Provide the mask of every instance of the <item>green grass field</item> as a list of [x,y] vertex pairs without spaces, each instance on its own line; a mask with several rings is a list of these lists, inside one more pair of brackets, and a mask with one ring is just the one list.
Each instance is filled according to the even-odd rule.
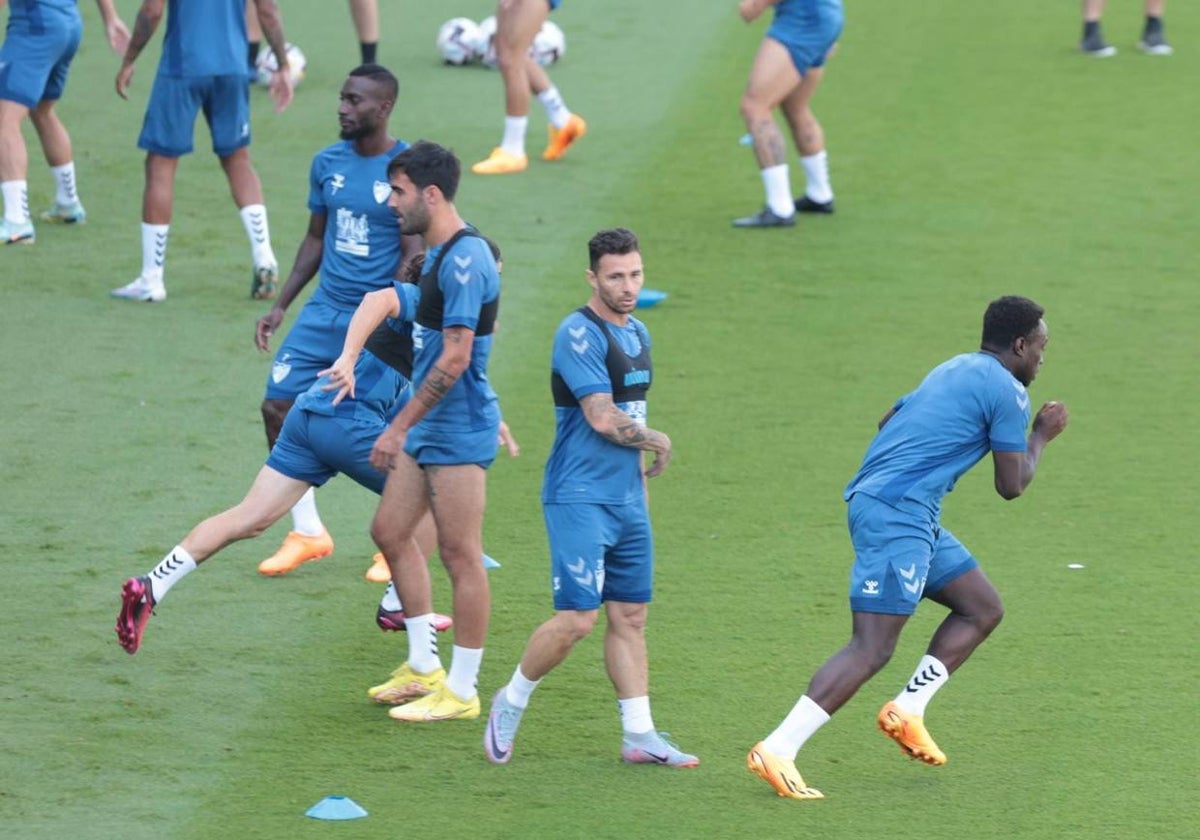
[[[254,574],[287,527],[229,549],[171,592],[132,659],[117,646],[112,628],[121,580],[150,568],[196,521],[239,500],[265,456],[258,406],[270,359],[252,349],[253,323],[266,306],[248,300],[248,245],[204,132],[180,170],[163,305],[127,305],[106,294],[138,273],[142,156],[134,147],[157,53],[143,55],[128,104],[111,92],[117,65],[86,2],[88,29],[61,112],[73,134],[87,226],[39,229],[37,245],[0,253],[6,408],[0,415],[0,554],[5,562],[0,741],[0,836],[14,840],[437,837],[1191,838],[1197,834],[1196,526],[1198,453],[1195,84],[1200,75],[1200,15],[1180,2],[1167,10],[1175,57],[1152,60],[1134,51],[1140,4],[1111,2],[1105,31],[1122,53],[1104,62],[1078,56],[1075,4],[854,1],[816,109],[826,128],[839,212],[784,231],[733,231],[729,219],[758,209],[762,191],[736,107],[763,25],[743,26],[730,2],[567,2],[558,15],[569,51],[552,76],[591,130],[565,160],[512,178],[464,177],[458,207],[505,248],[503,327],[491,373],[524,453],[491,469],[485,546],[505,567],[492,574],[495,610],[479,688],[486,698],[508,678],[531,630],[550,613],[546,550],[537,493],[553,430],[547,362],[554,325],[585,298],[586,239],[601,226],[628,225],[642,236],[648,283],[671,297],[644,317],[656,339],[652,423],[673,436],[676,460],[652,486],[659,563],[649,631],[655,720],[704,763],[679,773],[619,763],[620,726],[597,637],[589,640],[535,694],[511,766],[489,766],[480,749],[481,721],[412,728],[391,721],[363,695],[406,655],[405,641],[374,628],[379,589],[364,582],[374,497],[343,478],[317,495],[337,554],[279,580]],[[941,359],[977,346],[980,315],[992,297],[1023,293],[1046,305],[1052,340],[1033,400],[1064,399],[1073,415],[1024,498],[1003,504],[983,463],[946,501],[945,521],[974,551],[1007,600],[1007,620],[930,706],[929,726],[951,759],[943,769],[912,764],[874,730],[874,713],[906,680],[941,612],[930,604],[911,623],[893,661],[802,751],[797,765],[826,801],[784,802],[744,770],[744,752],[781,720],[819,664],[848,636],[845,584],[851,554],[840,495],[885,408]],[[358,53],[344,2],[284,2],[288,36],[306,51],[310,69],[291,110],[276,117],[256,90],[253,155],[267,191],[275,249],[288,267],[306,224],[306,173],[311,154],[336,137],[336,92]],[[438,65],[432,39],[443,18],[490,14],[490,0],[385,3],[381,57],[402,79],[395,134],[439,140],[473,162],[499,140],[502,106],[498,74]],[[304,810],[330,793],[352,796],[371,816],[345,825],[305,819]],[[52,199],[52,183],[33,145],[29,195],[35,209]],[[529,147],[540,151],[541,110],[533,106]],[[435,574],[436,604],[448,608],[448,581]]]

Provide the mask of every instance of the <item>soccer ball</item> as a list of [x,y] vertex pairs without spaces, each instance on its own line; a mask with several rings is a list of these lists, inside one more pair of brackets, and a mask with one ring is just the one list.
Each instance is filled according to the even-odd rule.
[[461,66],[475,61],[483,51],[484,39],[479,26],[472,20],[463,16],[447,20],[439,29],[436,42],[438,51],[444,62],[451,65]]
[[[255,63],[256,79],[260,85],[269,86],[273,74],[279,68],[275,55],[269,47],[265,47],[258,55]],[[286,47],[290,76],[294,87],[299,84],[305,76],[306,58],[300,47],[287,42]]]
[[565,53],[566,46],[564,33],[559,26],[552,22],[547,20],[543,24],[534,39],[530,54],[540,66],[547,67],[556,63]]
[[481,21],[478,26],[480,33],[480,48],[478,52],[478,58],[483,65],[490,69],[495,69],[497,65],[495,45],[495,36],[497,28],[497,22],[495,16],[489,16]]

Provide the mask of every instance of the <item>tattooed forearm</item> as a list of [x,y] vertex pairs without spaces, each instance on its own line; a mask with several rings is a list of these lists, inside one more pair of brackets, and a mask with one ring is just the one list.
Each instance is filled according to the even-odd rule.
[[428,410],[432,408],[445,397],[459,377],[450,373],[435,365],[423,382],[416,397]]

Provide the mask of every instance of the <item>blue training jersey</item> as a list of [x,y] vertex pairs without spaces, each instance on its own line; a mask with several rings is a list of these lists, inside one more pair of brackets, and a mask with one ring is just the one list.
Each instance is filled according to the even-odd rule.
[[[392,420],[402,404],[402,399],[410,382],[402,373],[368,350],[363,350],[355,366],[355,396],[346,398],[336,406],[331,403],[338,392],[322,390],[329,382],[328,377],[321,377],[305,392],[296,399],[294,408],[321,415],[347,417],[365,422],[386,424]],[[388,319],[387,326],[401,335],[411,333],[411,325],[405,322]]]
[[815,30],[835,22],[840,26],[844,16],[842,0],[781,0],[775,7],[773,25],[781,25],[801,31]]
[[645,497],[641,450],[612,443],[591,427],[577,401],[593,393],[612,393],[615,405],[643,426],[647,423],[646,391],[650,384],[650,336],[643,323],[631,316],[625,326],[595,320],[579,310],[564,318],[555,335],[551,359],[552,385],[555,390],[556,437],[544,471],[542,498],[544,504],[563,503],[626,504]]
[[247,74],[247,36],[244,17],[245,5],[244,0],[168,0],[166,29],[158,74],[175,77],[191,77]]
[[[443,328],[464,327],[475,331],[470,363],[451,389],[420,421],[420,425],[432,432],[453,434],[499,426],[500,414],[498,400],[487,379],[487,367],[493,340],[492,332],[500,296],[500,276],[489,246],[480,236],[464,235],[451,242],[427,248],[419,304],[416,308],[413,331],[414,359],[413,389],[415,394],[443,351]],[[451,246],[443,258],[438,257],[447,245]],[[437,277],[430,273],[436,265]]]
[[397,218],[387,205],[391,190],[387,175],[387,166],[391,159],[409,146],[405,141],[398,141],[384,154],[368,158],[357,154],[353,141],[340,141],[315,154],[310,168],[308,208],[314,213],[326,216],[319,286],[312,297],[337,308],[354,310],[366,293],[388,287],[395,279],[401,261],[400,232]]
[[993,355],[978,352],[959,355],[933,369],[916,390],[896,401],[895,413],[877,434],[866,452],[860,469],[843,492],[846,500],[856,493],[866,494],[893,506],[925,510],[937,521],[943,496],[952,490],[958,479],[989,452],[1025,452],[1031,401],[1024,386]]

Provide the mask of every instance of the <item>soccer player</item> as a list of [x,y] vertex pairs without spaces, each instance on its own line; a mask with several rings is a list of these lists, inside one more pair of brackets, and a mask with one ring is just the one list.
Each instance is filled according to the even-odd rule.
[[[343,84],[339,98],[340,141],[315,154],[309,172],[309,225],[288,278],[272,308],[256,323],[256,345],[265,353],[289,306],[319,270],[321,280],[277,352],[267,379],[262,410],[268,445],[273,447],[292,404],[340,354],[349,322],[365,293],[389,287],[401,271],[402,260],[421,252],[420,236],[403,236],[388,205],[387,164],[409,144],[390,135],[388,123],[398,94],[398,79],[381,65],[369,64],[353,69]],[[314,492],[307,492],[292,510],[293,527],[277,552],[260,563],[259,572],[268,575],[285,574],[305,562],[328,556],[335,546],[317,511]]]
[[[834,198],[829,176],[823,129],[809,105],[823,77],[824,65],[841,32],[843,23],[842,0],[740,0],[739,12],[744,21],[751,22],[773,5],[776,12],[756,55],[740,105],[758,163],[766,197],[765,208],[757,214],[735,219],[732,225],[742,228],[793,227],[797,212],[833,213]],[[806,192],[793,201],[784,141],[771,113],[778,106],[788,122],[806,177]]]
[[531,92],[537,96],[547,113],[549,140],[542,156],[545,161],[559,161],[575,141],[583,137],[587,129],[586,122],[567,108],[562,96],[545,71],[529,54],[534,39],[552,9],[556,9],[562,0],[499,0],[496,13],[497,27],[495,35],[496,56],[505,91],[505,117],[503,137],[500,145],[493,150],[488,158],[473,165],[471,170],[478,174],[507,174],[521,172],[527,168],[528,162],[525,146]]
[[1041,306],[1026,298],[1011,296],[991,301],[984,315],[980,351],[958,355],[933,369],[915,390],[899,399],[886,413],[858,471],[844,492],[855,559],[850,578],[852,636],[848,644],[824,663],[785,720],[747,755],[748,767],[785,798],[822,799],[822,793],[804,783],[793,762],[801,746],[888,661],[904,625],[923,596],[951,610],[934,633],[927,650],[905,688],[878,713],[878,726],[909,756],[934,766],[946,763],[946,756],[926,731],[924,717],[927,703],[1000,622],[1003,612],[1000,597],[971,554],[940,522],[941,501],[961,476],[991,451],[996,492],[1007,501],[1018,497],[1031,482],[1044,449],[1067,426],[1068,412],[1060,402],[1048,402],[1039,409],[1026,440],[1030,411],[1029,387],[1042,365],[1048,335]]
[[[1084,54],[1095,57],[1109,57],[1116,54],[1117,49],[1106,42],[1101,31],[1101,18],[1104,10],[1105,0],[1082,0],[1083,18],[1083,33],[1079,48]],[[1144,8],[1145,18],[1142,35],[1137,45],[1139,50],[1149,55],[1160,56],[1172,55],[1173,49],[1165,38],[1162,19],[1165,7],[1165,0],[1145,0]]]
[[[498,402],[486,374],[499,302],[500,276],[487,243],[463,221],[454,204],[461,171],[458,158],[444,147],[423,140],[395,157],[387,168],[393,196],[388,200],[405,234],[419,233],[425,241],[426,257],[414,327],[414,396],[375,444],[370,460],[390,473],[371,528],[372,537],[385,556],[406,611],[410,655],[388,681],[367,690],[373,700],[397,705],[388,714],[406,722],[477,718],[480,706],[476,686],[490,612],[490,591],[481,563],[486,471],[494,457],[500,419]],[[428,624],[431,608],[427,569],[403,552],[426,510],[432,511],[437,526],[439,553],[452,581],[455,619],[455,641],[449,673],[443,669]]]
[[[253,266],[251,296],[262,300],[274,296],[278,269],[271,243],[261,183],[250,159],[249,80],[244,67],[246,38],[242,0],[170,0],[163,49],[138,144],[146,153],[142,219],[142,271],[136,279],[110,293],[125,300],[160,302],[165,299],[164,262],[173,206],[175,174],[181,157],[193,151],[193,131],[196,115],[202,111],[211,131],[213,151],[219,158],[251,245]],[[167,0],[143,0],[115,85],[118,95],[127,100],[136,60],[159,25]],[[271,94],[279,113],[289,105],[293,92],[284,46],[284,30],[276,0],[254,0],[269,41],[282,60],[271,82]]]
[[[378,0],[349,0],[350,9],[360,48],[361,64],[376,64],[380,29],[379,20]],[[248,54],[249,68],[254,71],[263,35],[252,0],[247,0],[245,16],[249,50]]]
[[[36,129],[45,156],[56,182],[55,204],[40,216],[45,222],[82,223],[87,216],[78,195],[71,140],[55,108],[64,91],[69,69],[81,39],[82,20],[75,0],[12,0],[5,40],[0,48],[0,192],[3,196],[4,214],[0,222],[0,241],[4,244],[32,244],[37,237],[28,208],[27,181],[28,153],[20,127],[27,115]],[[129,33],[110,0],[96,0],[110,45],[120,55],[129,43]]]
[[[607,618],[604,645],[607,672],[616,691],[623,729],[622,759],[629,762],[694,768],[700,761],[671,744],[654,728],[649,701],[645,625],[652,592],[653,547],[644,479],[662,474],[672,456],[669,436],[647,426],[647,395],[652,378],[649,334],[644,324],[632,316],[644,278],[639,242],[632,231],[620,228],[599,231],[589,242],[591,300],[561,322],[554,339],[551,382],[556,416],[556,436],[545,470],[542,499],[550,546],[554,615],[535,630],[510,681],[495,694],[484,736],[485,755],[496,764],[510,761],[517,729],[535,687],[593,628],[603,603]],[[645,469],[642,452],[654,453],[654,462]]]

